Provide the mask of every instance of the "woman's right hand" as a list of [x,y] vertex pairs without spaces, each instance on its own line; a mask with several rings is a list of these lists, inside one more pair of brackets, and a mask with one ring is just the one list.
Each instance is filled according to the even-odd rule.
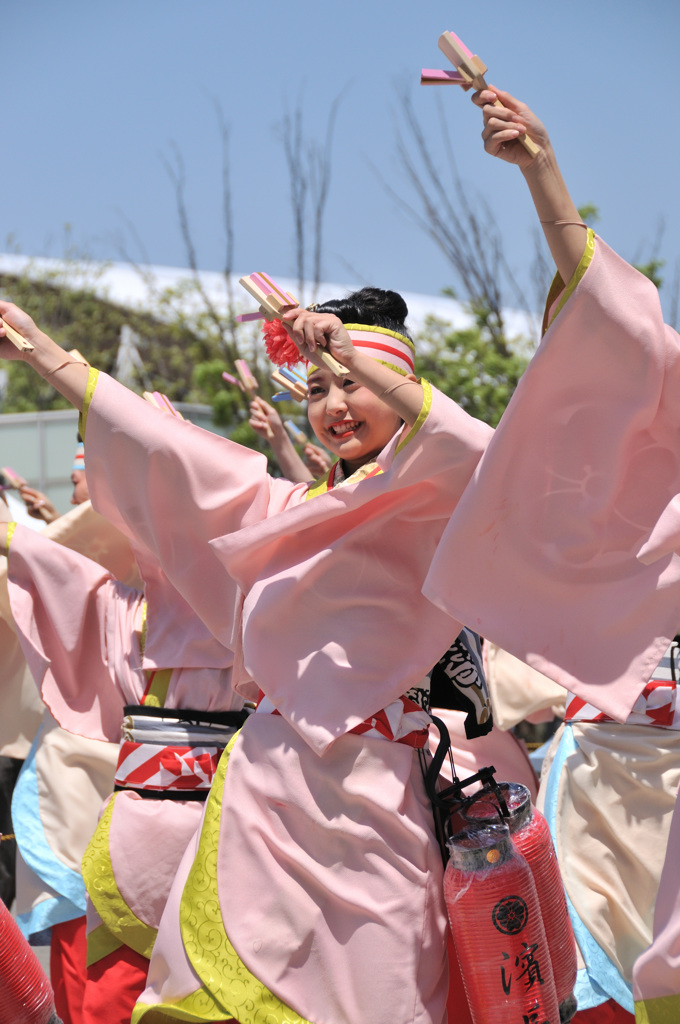
[[34,518],[50,523],[60,517],[59,513],[46,495],[36,489],[32,488],[26,484],[22,484],[19,489],[19,494],[27,508],[28,514]]
[[284,430],[281,418],[276,410],[259,396],[254,396],[251,401],[249,409],[250,415],[249,424],[264,440],[271,441],[276,434],[281,434]]
[[324,450],[311,443],[308,443],[303,446],[302,453],[302,458],[305,465],[309,471],[313,474],[315,479],[321,477],[330,467],[333,461]]

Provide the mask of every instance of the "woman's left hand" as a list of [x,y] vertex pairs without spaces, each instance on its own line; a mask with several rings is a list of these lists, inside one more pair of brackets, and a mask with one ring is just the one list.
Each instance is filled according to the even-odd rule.
[[302,357],[317,366],[323,365],[318,349],[326,349],[335,359],[349,369],[355,350],[350,336],[341,320],[332,313],[317,313],[303,309],[295,309],[285,314],[283,318],[284,325],[298,348]]
[[532,168],[535,158],[530,155],[519,141],[519,137],[525,133],[544,150],[551,146],[545,127],[527,105],[504,91],[491,87],[474,93],[471,98],[473,103],[482,108],[484,119],[484,129],[482,133],[486,151],[491,155],[510,163],[518,164],[522,170]]

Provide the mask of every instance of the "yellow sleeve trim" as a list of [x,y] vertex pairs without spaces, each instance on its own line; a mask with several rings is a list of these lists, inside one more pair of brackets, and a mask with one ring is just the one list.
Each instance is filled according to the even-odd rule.
[[[117,885],[110,857],[109,842],[111,820],[117,796],[113,796],[109,802],[86,849],[82,862],[82,875],[90,899],[98,915],[114,939],[127,946],[146,958],[150,958],[157,933],[155,929],[141,921],[126,903]],[[95,940],[92,948],[88,937],[87,966],[101,958],[97,954],[105,945],[103,941]]]
[[[584,251],[577,267],[566,288],[559,274],[555,274],[547,299],[542,328],[542,335],[546,332],[566,303],[584,276],[591,263],[595,249],[595,235],[592,229],[588,227]],[[553,311],[553,306],[561,292],[562,293],[556,306]]]
[[423,400],[420,412],[413,426],[405,437],[399,444],[395,454],[398,454],[415,436],[425,421],[431,410],[432,406],[432,388],[429,382],[422,378],[419,381],[423,389]]
[[87,417],[99,376],[99,370],[90,366],[88,373],[88,379],[83,401],[83,407],[79,419],[79,432],[82,439],[85,440]]
[[11,540],[15,532],[17,524],[16,522],[8,522],[7,525],[7,530],[5,548],[5,552],[8,554]]

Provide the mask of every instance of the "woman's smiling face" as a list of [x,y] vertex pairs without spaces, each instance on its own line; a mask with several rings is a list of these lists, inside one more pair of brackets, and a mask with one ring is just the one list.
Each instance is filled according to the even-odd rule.
[[320,442],[344,462],[348,475],[377,456],[403,423],[396,414],[367,388],[345,378],[334,376],[329,370],[316,368],[308,377],[309,394],[308,415],[310,424]]

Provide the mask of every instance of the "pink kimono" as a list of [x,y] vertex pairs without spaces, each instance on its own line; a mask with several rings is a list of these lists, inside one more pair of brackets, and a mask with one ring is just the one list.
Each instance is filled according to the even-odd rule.
[[[94,739],[119,743],[125,705],[140,705],[153,689],[153,670],[166,669],[167,694],[156,701],[162,707],[220,711],[242,707],[243,702],[231,689],[231,653],[215,641],[150,562],[146,567],[149,595],[147,654],[142,653],[144,596],[121,583],[95,562],[17,525],[9,545],[9,592],[12,612],[26,660],[47,706],[63,729]],[[104,807],[99,825],[82,862],[88,893],[88,961],[90,965],[124,945],[149,958],[165,902],[181,858],[200,821],[204,804],[195,801],[145,798],[130,790],[116,793]]]
[[492,432],[426,384],[423,412],[406,439],[396,436],[378,458],[383,473],[306,500],[307,487],[268,477],[265,457],[179,421],[170,421],[101,374],[85,420],[88,475],[95,506],[156,557],[173,585],[235,655],[235,685],[245,697],[261,689],[265,698],[220,763],[194,853],[187,853],[162,922],[150,970],[150,983],[132,1017],[135,1022],[154,1009],[161,1019],[340,1023],[387,1020],[394,1024],[440,1024],[444,1017],[447,986],[440,856],[403,698],[419,683],[461,627],[421,596],[421,587],[443,529]]
[[[656,287],[590,234],[585,254],[573,280],[562,296],[552,322],[442,538],[424,589],[436,606],[456,617],[465,614],[470,626],[618,721],[624,722],[680,625],[680,446],[678,403],[680,391],[680,338],[663,321]],[[680,827],[677,803],[656,905],[654,944],[633,966],[633,995],[642,1021],[661,1022],[680,1019],[680,966],[677,952],[680,941]]]

